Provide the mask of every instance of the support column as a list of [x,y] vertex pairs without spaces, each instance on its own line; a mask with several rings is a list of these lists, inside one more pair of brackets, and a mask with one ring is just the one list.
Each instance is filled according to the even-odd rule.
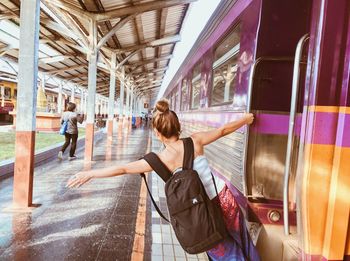
[[108,115],[108,100],[104,100],[104,114],[107,115]]
[[123,122],[124,112],[124,92],[125,76],[125,70],[123,66],[122,69],[121,74],[120,91],[120,95],[119,112],[119,121],[122,122]]
[[88,70],[88,99],[87,114],[86,127],[85,150],[85,158],[84,156],[85,161],[92,161],[93,157],[94,135],[95,106],[96,88],[97,66],[97,59],[98,51],[96,47],[97,43],[97,28],[96,21],[91,21],[90,36],[91,43],[90,50],[88,56],[89,65]]
[[19,60],[18,88],[17,101],[17,112],[15,150],[14,180],[13,189],[13,207],[29,207],[32,205],[33,185],[34,159],[36,115],[37,80],[38,74],[38,59],[39,37],[40,0],[33,0],[31,1],[21,1],[20,14],[20,37]]
[[142,101],[140,96],[138,99],[138,111],[141,116],[142,108]]
[[2,96],[1,102],[1,106],[4,107],[5,105],[5,97],[4,96],[5,94],[4,89],[5,91],[4,86],[0,86],[1,88],[1,98]]
[[62,96],[63,82],[61,81],[59,85],[59,90],[57,104],[57,112],[61,114],[62,112]]
[[101,98],[100,103],[101,104],[100,107],[100,113],[102,116],[105,112],[105,102],[103,98]]
[[101,114],[104,115],[105,114],[105,110],[106,104],[105,106],[105,101],[104,98],[101,102]]
[[85,102],[84,97],[85,97],[83,89],[79,89],[81,90],[81,96],[80,94],[81,98],[81,104],[80,109],[83,114],[85,113],[84,110],[84,105],[85,107],[84,102]]
[[75,86],[73,86],[71,90],[71,102],[75,103]]
[[80,94],[80,100],[79,105],[77,109],[81,114],[82,111],[82,101],[83,103],[82,98],[82,91],[77,85],[77,89]]
[[83,108],[85,116],[87,113],[87,103],[88,95],[84,89],[83,96],[84,94],[84,108]]
[[129,118],[129,105],[130,101],[129,100],[130,94],[129,87],[127,87],[126,90],[126,116],[128,120]]
[[132,117],[134,113],[133,109],[134,99],[134,88],[132,85],[131,89],[130,102],[130,117]]
[[98,115],[100,106],[99,107],[100,103],[98,94],[94,94],[96,95],[95,102],[95,107],[96,105],[95,110],[95,115]]
[[115,75],[116,65],[116,53],[113,53],[112,56],[111,60],[110,75],[110,86],[109,93],[108,112],[107,131],[107,140],[108,140],[112,141],[113,133],[113,128],[114,110],[114,106],[116,79]]

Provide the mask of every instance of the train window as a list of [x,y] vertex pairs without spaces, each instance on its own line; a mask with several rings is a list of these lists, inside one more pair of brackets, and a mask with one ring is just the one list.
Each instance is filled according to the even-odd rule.
[[191,97],[191,109],[197,109],[199,106],[199,98],[201,78],[201,63],[198,63],[194,68],[192,74],[192,85],[191,92],[192,90]]
[[231,102],[233,98],[235,88],[236,80],[238,57],[240,46],[240,24],[234,28],[234,30],[216,47],[214,55],[213,72],[213,84],[211,96],[211,105],[219,105],[224,103]]
[[187,82],[186,78],[184,79],[183,79],[181,87],[181,99],[180,110],[182,111],[186,109],[185,105],[187,101]]
[[169,95],[164,98],[168,101],[169,107],[170,110],[172,105],[171,96]]
[[169,108],[171,109],[172,103],[171,97],[169,94],[167,97],[166,95],[166,100],[167,100],[169,104]]
[[172,110],[174,110],[175,106],[175,94],[176,93],[172,92]]
[[175,96],[175,107],[174,109],[176,112],[177,108],[178,94],[177,88],[176,87]]
[[4,95],[5,99],[11,99],[11,88],[7,87],[5,87],[4,90]]
[[17,89],[15,89],[14,92],[14,98],[17,98]]
[[173,99],[174,103],[173,101],[174,106],[173,107],[173,111],[176,111],[177,101],[178,94],[177,93],[177,88],[176,88],[173,93]]
[[171,92],[169,96],[170,102],[170,108],[169,106],[170,110],[173,110],[174,103],[173,98],[173,93]]

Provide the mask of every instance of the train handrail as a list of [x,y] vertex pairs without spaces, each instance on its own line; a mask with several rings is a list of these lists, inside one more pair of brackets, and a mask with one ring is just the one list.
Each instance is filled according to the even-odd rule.
[[[253,88],[255,72],[257,67],[261,62],[270,61],[279,61],[286,62],[290,61],[290,62],[294,61],[294,57],[280,57],[266,56],[264,57],[259,57],[253,64],[250,72],[248,89],[247,96],[247,103],[246,112],[249,113],[251,112],[251,97]],[[246,168],[248,152],[247,147],[249,136],[249,126],[247,126],[246,129],[244,153],[243,173],[246,173]],[[247,197],[254,197],[254,195],[248,195],[247,190],[247,185],[246,178],[242,181],[244,181],[243,187],[244,191],[244,195]]]
[[290,231],[289,230],[289,182],[291,162],[292,152],[294,126],[296,113],[296,103],[298,95],[299,88],[300,72],[300,67],[303,49],[305,43],[309,38],[308,34],[305,34],[298,42],[295,54],[293,73],[292,89],[291,102],[289,124],[289,128],[288,135],[286,156],[284,176],[283,199],[283,207],[284,229],[285,235],[289,235]]

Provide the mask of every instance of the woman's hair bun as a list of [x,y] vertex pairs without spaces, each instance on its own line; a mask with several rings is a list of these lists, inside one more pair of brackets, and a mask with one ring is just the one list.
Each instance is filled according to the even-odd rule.
[[167,99],[162,99],[158,101],[156,105],[156,110],[162,113],[163,113],[169,110],[169,103]]

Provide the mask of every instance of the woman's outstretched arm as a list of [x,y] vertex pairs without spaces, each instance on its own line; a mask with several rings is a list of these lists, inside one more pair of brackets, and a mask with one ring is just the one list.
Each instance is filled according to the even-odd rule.
[[210,131],[200,132],[195,133],[190,136],[197,142],[203,146],[211,143],[222,137],[231,133],[235,131],[241,127],[246,124],[250,124],[253,122],[254,118],[253,114],[249,113],[247,113],[241,118],[235,121],[226,124],[216,129]]
[[107,167],[107,168],[96,169],[88,171],[83,171],[76,174],[69,180],[66,186],[71,188],[74,187],[79,187],[92,179],[97,178],[105,178],[127,174],[140,174],[140,173],[152,171],[152,169],[148,163],[142,159],[137,161],[131,162],[124,165]]

